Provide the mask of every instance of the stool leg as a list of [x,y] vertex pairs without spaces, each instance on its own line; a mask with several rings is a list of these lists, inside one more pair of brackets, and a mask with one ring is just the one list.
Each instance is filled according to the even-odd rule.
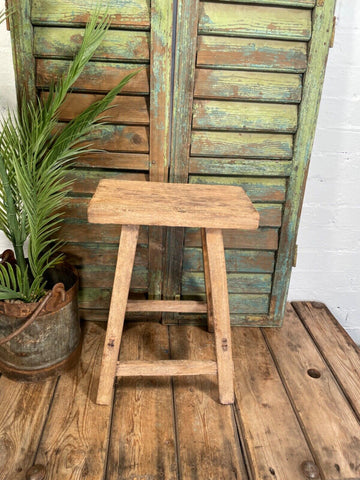
[[218,374],[220,404],[230,404],[234,402],[234,392],[233,379],[234,369],[232,357],[230,318],[225,259],[222,232],[220,229],[205,229],[205,234],[208,257],[211,295],[214,319],[214,324],[215,340]]
[[139,230],[139,226],[123,225],[122,227],[116,267],[106,334],[101,366],[97,400],[97,404],[108,405],[111,400],[113,387],[120,347],[126,309],[137,243]]
[[208,331],[212,333],[214,332],[214,322],[213,307],[211,295],[209,266],[208,251],[206,241],[206,236],[204,227],[201,229],[202,245],[204,272],[205,283],[207,302],[207,306],[208,310],[207,319]]

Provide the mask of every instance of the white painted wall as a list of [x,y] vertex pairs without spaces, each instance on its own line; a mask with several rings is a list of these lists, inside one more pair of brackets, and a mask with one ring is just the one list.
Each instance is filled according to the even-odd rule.
[[[358,2],[338,0],[337,9],[337,23],[334,49],[330,51],[321,107],[298,239],[299,250],[297,267],[293,271],[289,296],[289,300],[315,300],[324,302],[356,341],[360,344],[360,51],[358,47],[360,43],[360,10]],[[3,23],[0,27],[0,112],[15,106],[15,92],[11,56],[10,36]],[[0,237],[0,252],[5,246],[5,240]]]
[[330,50],[315,140],[298,236],[298,256],[297,267],[293,269],[289,295],[289,300],[317,300],[325,303],[358,344],[360,341],[360,48],[360,6],[358,1],[337,0],[335,45]]

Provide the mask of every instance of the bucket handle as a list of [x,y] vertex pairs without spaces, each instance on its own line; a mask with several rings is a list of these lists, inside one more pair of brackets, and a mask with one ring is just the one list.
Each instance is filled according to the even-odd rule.
[[53,288],[53,289],[48,292],[30,316],[23,325],[22,325],[16,330],[4,338],[0,339],[0,345],[1,345],[9,341],[18,335],[28,327],[35,321],[52,297],[57,298],[61,290],[65,293],[64,290],[64,285],[61,283],[57,283]]

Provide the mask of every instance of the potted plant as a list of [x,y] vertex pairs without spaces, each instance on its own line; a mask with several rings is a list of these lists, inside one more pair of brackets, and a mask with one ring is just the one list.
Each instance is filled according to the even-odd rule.
[[[111,21],[107,15],[100,16],[97,10],[86,26],[82,43],[66,74],[51,88],[45,101],[33,103],[24,100],[18,108],[17,115],[10,113],[0,123],[0,228],[13,245],[13,250],[7,250],[1,255],[0,274],[0,371],[14,378],[35,380],[57,373],[70,366],[78,357],[80,350],[80,331],[77,308],[77,273],[72,267],[66,264],[60,250],[62,243],[56,236],[62,221],[61,209],[71,188],[72,181],[65,180],[72,161],[87,149],[84,141],[94,125],[123,87],[137,72],[133,72],[127,76],[103,98],[90,106],[61,129],[58,124],[58,114],[68,92],[102,41]],[[26,257],[24,243],[28,241],[28,252]]]

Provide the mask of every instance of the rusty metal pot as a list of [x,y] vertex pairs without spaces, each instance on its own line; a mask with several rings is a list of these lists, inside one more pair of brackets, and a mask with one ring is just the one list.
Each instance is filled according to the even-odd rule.
[[[73,366],[78,360],[81,349],[81,335],[78,311],[77,295],[78,291],[78,273],[71,265],[64,263],[49,271],[47,277],[48,288],[53,290],[45,301],[34,303],[11,303],[0,301],[0,338],[9,337],[8,341],[0,345],[0,371],[5,375],[16,380],[29,381],[37,381],[59,374]],[[25,329],[20,330],[25,321],[28,325]],[[35,320],[31,323],[31,316],[36,316]]]

